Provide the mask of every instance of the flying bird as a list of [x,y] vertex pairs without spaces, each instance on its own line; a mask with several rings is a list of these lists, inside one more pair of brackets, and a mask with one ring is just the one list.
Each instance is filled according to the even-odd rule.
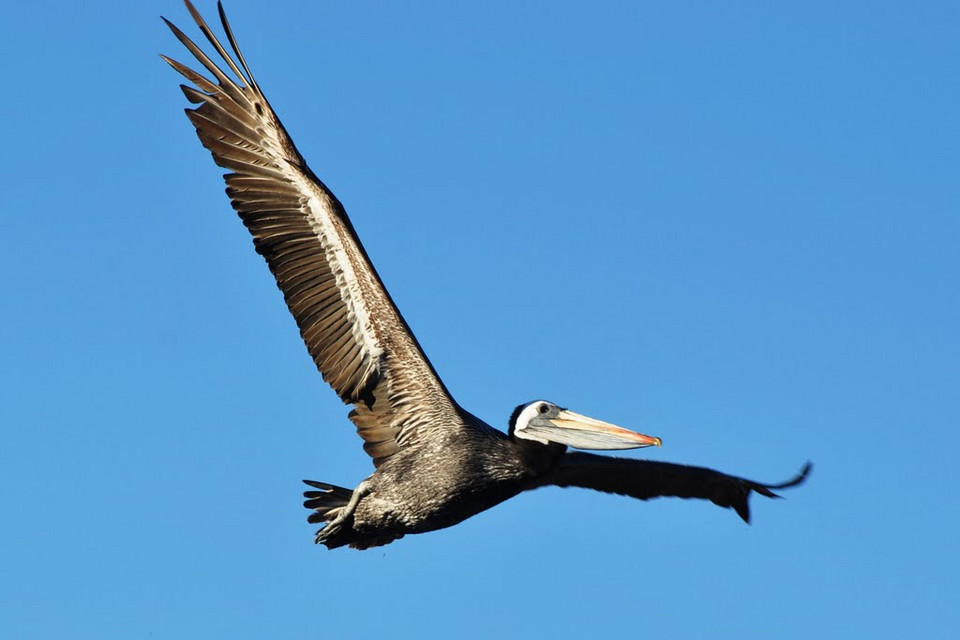
[[218,12],[232,56],[188,0],[187,9],[222,63],[215,62],[178,28],[164,18],[171,31],[210,75],[203,75],[166,56],[162,58],[194,85],[180,87],[194,107],[185,110],[203,145],[211,152],[215,162],[230,171],[224,177],[231,203],[252,236],[256,251],[265,258],[318,370],[346,405],[354,405],[349,415],[376,470],[352,490],[308,479],[304,505],[311,511],[307,521],[322,524],[314,539],[331,549],[347,545],[359,550],[387,544],[405,535],[447,528],[522,492],[544,486],[581,487],[645,500],[660,496],[704,499],[733,510],[748,523],[750,492],[776,498],[774,491],[802,484],[811,468],[810,462],[792,480],[779,484],[764,484],[699,467],[575,452],[570,449],[611,450],[661,446],[661,440],[582,415],[548,401],[537,399],[514,409],[507,433],[495,429],[460,406],[445,387],[381,281],[339,200],[309,168],[250,72],[219,2]]

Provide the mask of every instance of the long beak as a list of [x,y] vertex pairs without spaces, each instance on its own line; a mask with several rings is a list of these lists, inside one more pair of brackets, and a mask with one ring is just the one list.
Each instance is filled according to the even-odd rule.
[[538,422],[535,430],[544,437],[553,442],[581,449],[604,450],[613,450],[628,449],[652,446],[662,446],[662,439],[641,434],[567,410],[561,410],[558,415]]

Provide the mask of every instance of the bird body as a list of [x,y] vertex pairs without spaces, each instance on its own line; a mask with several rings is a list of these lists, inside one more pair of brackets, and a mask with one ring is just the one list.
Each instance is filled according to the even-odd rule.
[[[386,534],[396,539],[407,533],[422,533],[451,526],[518,494],[531,471],[527,463],[542,458],[536,454],[526,458],[518,447],[510,447],[507,438],[477,430],[465,438],[447,441],[438,439],[405,455],[392,456],[367,481],[370,491],[368,497],[360,501],[354,514],[352,528],[353,544],[360,547],[380,543]],[[329,541],[335,546],[338,538]]]
[[233,56],[224,48],[189,0],[184,0],[194,20],[227,67],[226,72],[168,20],[168,27],[215,80],[163,55],[164,60],[194,85],[180,85],[188,100],[198,106],[186,112],[217,164],[231,171],[224,176],[228,196],[274,276],[310,354],[323,377],[345,403],[354,405],[349,415],[376,470],[353,490],[311,480],[305,496],[311,522],[323,524],[315,540],[331,548],[348,545],[360,549],[386,544],[405,535],[449,527],[522,492],[543,486],[582,487],[644,499],[662,496],[709,499],[749,520],[748,496],[753,491],[774,498],[772,490],[801,484],[810,469],[809,462],[797,477],[781,485],[767,485],[703,468],[574,452],[568,448],[609,450],[661,445],[660,440],[572,412],[548,401],[538,400],[516,407],[505,434],[458,406],[435,371],[377,274],[340,202],[307,165],[258,86],[240,52],[221,5],[218,10]]

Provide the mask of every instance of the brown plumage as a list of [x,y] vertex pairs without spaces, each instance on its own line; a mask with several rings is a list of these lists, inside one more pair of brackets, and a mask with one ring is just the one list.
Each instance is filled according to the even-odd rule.
[[383,285],[339,201],[310,170],[252,76],[234,38],[221,5],[217,8],[234,57],[224,48],[190,2],[185,0],[194,21],[230,71],[224,71],[168,20],[168,27],[212,77],[213,81],[166,56],[162,58],[195,86],[180,86],[189,101],[198,106],[185,111],[217,164],[231,171],[224,176],[230,201],[252,236],[256,250],[266,259],[317,369],[345,403],[354,405],[349,414],[377,470],[353,491],[307,480],[315,490],[305,492],[311,522],[325,523],[316,539],[331,548],[346,545],[361,548],[385,544],[404,535],[450,526],[522,491],[550,484],[585,487],[645,499],[660,495],[705,498],[749,518],[747,499],[751,490],[772,497],[771,490],[801,483],[809,469],[783,485],[764,485],[707,469],[567,452],[567,445],[583,448],[626,448],[659,444],[659,440],[606,425],[540,400],[517,408],[505,435],[458,406],[441,381]]

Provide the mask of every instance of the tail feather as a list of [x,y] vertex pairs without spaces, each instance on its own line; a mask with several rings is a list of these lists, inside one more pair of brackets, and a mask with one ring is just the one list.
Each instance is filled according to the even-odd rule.
[[303,495],[306,499],[303,503],[305,507],[315,512],[308,516],[308,522],[313,524],[330,522],[335,518],[339,509],[345,507],[350,501],[353,491],[348,489],[320,482],[308,480],[303,480],[304,483],[319,490],[317,491],[305,491]]

